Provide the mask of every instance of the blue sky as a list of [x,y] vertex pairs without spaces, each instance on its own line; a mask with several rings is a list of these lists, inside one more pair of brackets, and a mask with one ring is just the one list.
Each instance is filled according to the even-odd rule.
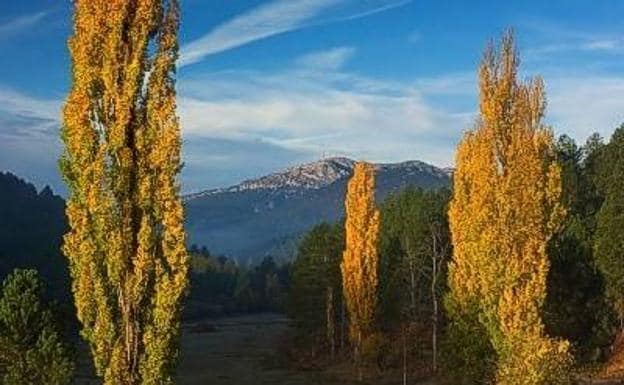
[[[452,166],[454,146],[474,119],[476,108],[476,69],[485,44],[509,27],[515,28],[521,56],[523,75],[541,74],[545,79],[549,101],[547,120],[558,133],[567,133],[582,142],[594,130],[607,137],[624,119],[624,3],[618,0],[588,1],[569,0],[537,1],[312,0],[182,0],[181,51],[178,76],[179,109],[184,137],[183,191],[187,192],[228,185],[281,168],[326,156],[344,156],[384,162],[419,159],[441,166]],[[62,147],[58,139],[60,107],[69,87],[69,60],[65,44],[71,29],[71,2],[54,0],[0,0],[0,170],[10,170],[39,185],[50,184],[57,191],[64,191],[55,164]]]

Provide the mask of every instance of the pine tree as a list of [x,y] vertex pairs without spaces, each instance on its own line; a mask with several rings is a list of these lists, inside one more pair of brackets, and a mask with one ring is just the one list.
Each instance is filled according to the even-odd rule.
[[548,246],[550,265],[547,283],[548,288],[543,311],[546,328],[549,334],[567,339],[574,347],[575,358],[583,363],[600,359],[598,353],[602,347],[609,345],[611,336],[611,312],[605,300],[603,278],[595,266],[592,245],[595,223],[595,218],[601,199],[592,180],[592,156],[597,138],[590,139],[589,146],[579,147],[572,138],[562,135],[556,142],[556,156],[562,171],[562,199],[567,209],[566,217],[561,228],[551,239]]
[[2,295],[0,299],[0,372],[2,376],[1,384],[8,385],[30,385],[35,384],[58,385],[65,385],[71,383],[74,367],[67,346],[62,340],[62,336],[59,332],[52,313],[48,305],[43,300],[43,284],[35,270],[21,270],[17,269],[4,280]]
[[342,225],[322,223],[312,228],[302,239],[299,245],[296,259],[293,264],[289,300],[289,312],[296,322],[299,329],[306,338],[323,336],[323,345],[327,345],[333,356],[340,335],[337,323],[339,322],[338,311],[342,305],[341,296],[342,289],[341,285],[340,262],[344,246],[344,238]]
[[447,212],[450,195],[448,190],[429,191],[418,189],[406,189],[392,195],[385,199],[381,208],[379,295],[379,312],[382,316],[381,325],[384,330],[399,329],[409,332],[417,325],[430,327],[432,332],[430,341],[424,341],[422,332],[409,337],[409,345],[422,356],[423,350],[431,351],[432,370],[437,371],[437,352],[438,322],[441,318],[438,309],[438,298],[446,286],[446,265],[450,256],[450,242],[448,230]]
[[597,265],[604,277],[607,296],[620,321],[620,327],[624,332],[624,234],[622,230],[624,225],[624,126],[623,124],[614,133],[610,141],[603,150],[599,175],[599,187],[605,199],[596,217],[597,223],[594,244],[594,249]]
[[65,146],[61,167],[70,192],[66,213],[71,227],[64,239],[63,251],[69,260],[78,319],[82,325],[82,335],[90,345],[97,373],[107,385],[159,385],[172,383],[182,297],[187,288],[187,259],[183,226],[183,212],[177,177],[181,167],[180,153],[181,139],[176,109],[175,84],[175,62],[178,56],[177,36],[179,13],[177,0],[76,0],[74,4],[74,27],[69,46],[72,63],[72,86],[64,107],[62,136]]
[[549,263],[546,253],[547,243],[562,221],[564,211],[560,203],[561,187],[560,168],[554,160],[552,132],[542,123],[545,107],[543,82],[538,78],[523,84],[516,79],[519,60],[514,46],[512,33],[508,33],[503,39],[499,53],[491,47],[487,50],[480,68],[480,115],[476,128],[466,133],[457,150],[454,180],[454,193],[449,212],[454,254],[449,270],[449,293],[447,304],[452,328],[462,329],[458,335],[486,335],[491,345],[489,357],[478,357],[488,363],[474,382],[494,381],[499,384],[549,384],[566,382],[570,359],[567,341],[552,340],[545,333],[541,317],[541,309],[544,301]]
[[378,276],[379,261],[377,248],[379,235],[380,216],[375,204],[375,178],[373,165],[360,162],[354,166],[354,173],[348,184],[346,199],[345,246],[341,267],[343,286],[343,292],[349,319],[349,332],[350,340],[355,348],[356,360],[361,360],[363,342],[374,332],[374,319],[377,306]]

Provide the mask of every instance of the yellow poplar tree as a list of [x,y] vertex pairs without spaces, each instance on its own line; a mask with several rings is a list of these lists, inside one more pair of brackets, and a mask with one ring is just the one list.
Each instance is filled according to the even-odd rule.
[[552,132],[542,122],[546,104],[543,84],[539,77],[522,83],[516,78],[519,62],[512,34],[508,33],[503,39],[499,53],[490,45],[485,54],[480,69],[480,113],[476,128],[466,133],[457,150],[454,178],[454,193],[449,212],[454,254],[449,270],[449,295],[447,299],[452,327],[466,319],[476,319],[485,330],[495,354],[493,369],[488,378],[479,378],[476,382],[494,381],[499,384],[544,384],[563,383],[568,380],[568,366],[571,361],[568,342],[551,339],[546,335],[540,314],[546,293],[546,282],[549,266],[546,248],[548,241],[562,221],[564,211],[560,203],[561,187],[560,167],[554,161]]
[[179,21],[177,0],[75,0],[74,27],[69,46],[72,63],[72,86],[64,107],[62,137],[66,148],[60,165],[70,191],[66,212],[71,227],[64,240],[63,250],[69,261],[77,315],[82,325],[82,335],[90,346],[97,374],[103,378],[105,385],[172,385],[182,298],[187,288],[187,259],[183,226],[183,209],[179,193],[178,173],[181,167],[180,153],[181,141],[178,119],[176,115],[175,62],[178,56],[177,32]]
[[346,199],[345,246],[341,268],[343,284],[343,291],[349,318],[349,337],[355,347],[356,358],[360,359],[362,343],[372,333],[374,325],[374,318],[377,304],[378,270],[379,261],[377,248],[379,235],[380,215],[375,205],[375,178],[373,165],[361,162],[357,162],[354,168],[354,173],[348,184]]

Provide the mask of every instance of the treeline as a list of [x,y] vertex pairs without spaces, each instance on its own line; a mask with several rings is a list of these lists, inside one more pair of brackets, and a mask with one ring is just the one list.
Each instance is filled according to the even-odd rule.
[[[17,268],[37,270],[40,278],[47,286],[47,294],[56,301],[68,333],[77,338],[77,326],[70,286],[70,279],[67,261],[61,252],[62,237],[68,228],[65,213],[65,201],[46,187],[39,191],[31,184],[8,172],[0,172],[0,280],[4,279]],[[283,308],[285,289],[288,283],[288,264],[276,263],[271,257],[267,257],[256,265],[241,264],[230,258],[212,255],[205,247],[190,246],[189,253],[191,260],[191,286],[185,316],[192,318],[204,316],[248,312],[277,311]]]
[[289,264],[283,263],[277,264],[272,257],[265,257],[259,264],[251,265],[241,265],[236,260],[221,256],[214,256],[204,247],[193,246],[189,249],[190,263],[190,291],[186,303],[184,314],[185,319],[193,319],[210,316],[219,316],[231,314],[276,311],[282,311],[289,282]]
[[[409,357],[409,370],[419,375],[429,374],[434,358],[434,340],[445,323],[441,302],[446,286],[446,267],[451,253],[446,212],[450,193],[447,189],[437,190],[408,189],[389,196],[380,207],[381,219],[379,234],[379,278],[373,336],[366,343],[362,352],[364,359],[380,369],[398,368]],[[334,358],[338,355],[350,356],[348,332],[348,317],[343,298],[341,267],[345,245],[344,223],[323,223],[314,227],[301,240],[296,258],[293,263],[287,312],[293,317],[299,330],[297,344],[305,357]]]
[[568,384],[576,373],[603,376],[624,375],[624,183],[624,125],[618,127],[608,142],[595,133],[581,146],[565,134],[554,141],[552,131],[541,122],[546,104],[543,84],[539,78],[522,82],[517,80],[518,59],[511,35],[505,36],[499,52],[489,47],[480,69],[480,116],[474,129],[466,133],[458,148],[452,191],[406,190],[391,196],[376,207],[370,191],[374,186],[374,176],[364,163],[352,178],[346,198],[346,218],[339,223],[318,225],[303,237],[293,264],[287,310],[299,330],[294,357],[304,364],[330,365],[347,360],[355,363],[359,373],[400,372],[404,383],[411,379],[436,374],[454,384]]

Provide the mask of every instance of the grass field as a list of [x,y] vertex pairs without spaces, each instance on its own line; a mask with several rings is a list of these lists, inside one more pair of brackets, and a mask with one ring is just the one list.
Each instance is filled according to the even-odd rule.
[[[202,321],[197,323],[184,325],[181,344],[181,354],[176,385],[332,385],[345,384],[320,371],[302,371],[291,368],[280,358],[279,347],[291,331],[289,320],[278,314],[258,314]],[[80,354],[81,358],[75,385],[97,385],[101,383],[94,377],[86,354]]]
[[[228,318],[210,319],[183,326],[180,363],[175,385],[348,385],[361,383],[344,381],[351,376],[339,367],[335,367],[328,371],[296,369],[288,363],[280,352],[280,348],[288,339],[293,331],[289,320],[282,315],[276,314],[255,314]],[[87,354],[80,354],[79,369],[75,385],[100,385],[99,380],[93,376]],[[402,384],[400,373],[387,373],[383,377],[363,383],[380,385]],[[584,379],[577,384],[615,385],[624,383],[620,380]],[[420,385],[436,385],[436,381],[408,382]]]

